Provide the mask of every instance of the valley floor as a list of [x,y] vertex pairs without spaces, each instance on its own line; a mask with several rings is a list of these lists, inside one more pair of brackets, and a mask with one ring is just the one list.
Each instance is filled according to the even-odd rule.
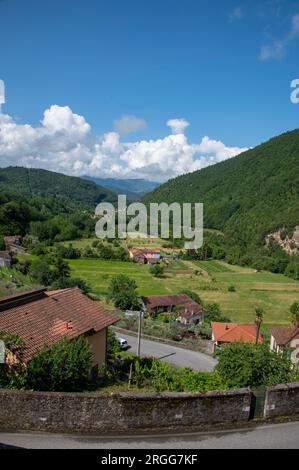
[[[221,261],[186,261],[178,260],[173,262],[167,267],[163,278],[154,278],[149,271],[149,266],[128,262],[108,261],[97,259],[86,259],[82,258],[77,260],[68,260],[72,270],[72,275],[82,277],[90,286],[93,292],[103,299],[106,295],[108,286],[112,278],[121,273],[125,274],[134,279],[138,286],[139,295],[165,295],[179,292],[183,289],[188,289],[198,293],[201,299],[206,302],[219,304],[222,310],[233,322],[253,322],[255,317],[255,307],[262,307],[265,311],[264,324],[286,325],[290,323],[291,317],[289,310],[291,304],[299,299],[299,283],[283,275],[266,272],[256,272],[252,269],[229,265]],[[231,286],[235,287],[235,291],[228,291]]]

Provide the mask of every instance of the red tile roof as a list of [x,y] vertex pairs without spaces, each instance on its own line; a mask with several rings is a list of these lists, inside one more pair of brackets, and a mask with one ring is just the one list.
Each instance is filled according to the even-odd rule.
[[188,296],[184,294],[177,294],[179,295],[159,296],[154,296],[142,297],[147,310],[150,314],[155,308],[164,307],[168,307],[168,306],[172,308],[177,306],[182,309],[181,315],[183,311],[184,317],[190,316],[191,313],[196,314],[205,314],[205,309],[200,305]]
[[[255,324],[241,324],[229,323],[211,322],[212,331],[213,331],[214,340],[218,342],[222,342],[226,343],[237,342],[254,343],[256,340],[256,328]],[[263,342],[262,336],[259,334],[259,343]]]
[[277,344],[277,345],[281,346],[285,346],[289,344],[293,339],[299,339],[299,327],[296,325],[294,325],[290,327],[270,327],[269,329]]
[[42,289],[23,294],[18,294],[0,299],[0,331],[8,331],[16,334],[23,338],[26,344],[24,357],[25,361],[29,360],[42,349],[45,344],[50,345],[58,341],[63,337],[74,338],[90,331],[97,332],[117,322],[118,318],[107,312],[101,304],[90,299],[82,293],[80,289],[76,288],[72,288],[59,291],[46,292]]
[[21,242],[22,238],[20,235],[15,235],[17,236],[5,236],[4,239],[5,244],[9,246],[9,245],[17,243],[17,244]]

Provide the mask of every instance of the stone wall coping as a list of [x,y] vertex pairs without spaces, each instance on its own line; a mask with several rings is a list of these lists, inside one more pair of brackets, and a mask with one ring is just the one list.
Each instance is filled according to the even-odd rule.
[[273,386],[267,387],[266,390],[268,392],[273,392],[281,390],[298,389],[299,389],[299,382],[295,382],[293,383],[280,384]]
[[214,397],[223,397],[249,395],[253,392],[248,388],[243,388],[243,389],[200,392],[123,392],[113,392],[109,393],[105,392],[55,392],[33,391],[5,389],[0,389],[0,395],[12,395],[26,396],[32,398],[57,398],[61,397],[68,398],[114,399],[129,400],[151,400],[162,399],[166,400],[169,399],[174,400],[203,398]]

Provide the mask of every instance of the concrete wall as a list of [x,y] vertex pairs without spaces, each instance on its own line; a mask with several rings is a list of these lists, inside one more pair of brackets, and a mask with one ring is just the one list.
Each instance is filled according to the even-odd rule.
[[100,366],[105,363],[106,357],[106,341],[107,329],[105,329],[98,332],[91,336],[87,336],[86,338],[90,345],[92,350],[93,356],[93,363],[94,367],[96,365]]
[[17,430],[40,430],[62,432],[103,433],[113,433],[143,430],[163,430],[179,428],[198,427],[207,427],[217,423],[243,423],[248,421],[250,412],[251,392],[246,389],[237,391],[219,392],[210,392],[203,394],[175,393],[164,393],[160,395],[153,393],[124,393],[112,395],[96,393],[88,394],[29,392],[0,390],[0,429]]
[[264,415],[265,418],[274,418],[278,417],[299,416],[299,382],[295,383],[283,384],[267,388],[265,404]]

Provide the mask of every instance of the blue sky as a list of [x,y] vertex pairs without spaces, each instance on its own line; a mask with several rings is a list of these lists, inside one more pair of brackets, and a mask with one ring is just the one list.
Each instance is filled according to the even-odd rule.
[[[165,124],[170,119],[184,119],[191,124],[184,129],[185,141],[179,139],[181,132],[171,132],[176,135],[175,146],[200,144],[204,136],[221,143],[227,148],[248,148],[284,131],[298,127],[299,107],[290,102],[290,81],[299,77],[299,1],[285,0],[236,1],[162,0],[50,0],[1,0],[0,5],[0,77],[6,84],[6,103],[2,111],[15,127],[15,144],[26,129],[17,127],[26,123],[36,131],[40,126],[44,111],[52,106],[68,107],[88,123],[88,149],[97,142],[101,147],[101,158],[90,166],[94,153],[82,157],[83,167],[78,163],[75,169],[73,154],[71,164],[60,164],[61,171],[76,174],[85,172],[118,177],[124,168],[124,176],[144,176],[152,179],[161,166],[158,155],[142,163],[140,159],[153,150],[147,147],[128,170],[128,162],[135,148],[139,151],[138,142],[163,139],[171,133]],[[11,162],[52,168],[53,150],[47,155],[34,140],[32,151],[28,151],[27,160],[21,155],[11,154]],[[186,160],[175,173],[170,171],[171,165],[177,163],[179,155],[169,162],[161,179],[199,167]],[[212,151],[206,152],[203,144],[191,157],[193,161],[205,157],[202,166],[225,158],[214,154],[207,164]],[[109,162],[103,163],[103,149],[112,138],[113,144],[106,156],[115,170],[109,173]],[[60,122],[59,109],[55,108],[52,113]],[[0,163],[3,167],[9,160],[7,153]],[[131,116],[129,120],[114,122],[127,115]],[[130,142],[131,147],[122,148],[122,142]],[[103,145],[103,135],[109,136],[107,142]],[[77,148],[76,161],[80,161]],[[227,158],[235,152],[227,152]]]

